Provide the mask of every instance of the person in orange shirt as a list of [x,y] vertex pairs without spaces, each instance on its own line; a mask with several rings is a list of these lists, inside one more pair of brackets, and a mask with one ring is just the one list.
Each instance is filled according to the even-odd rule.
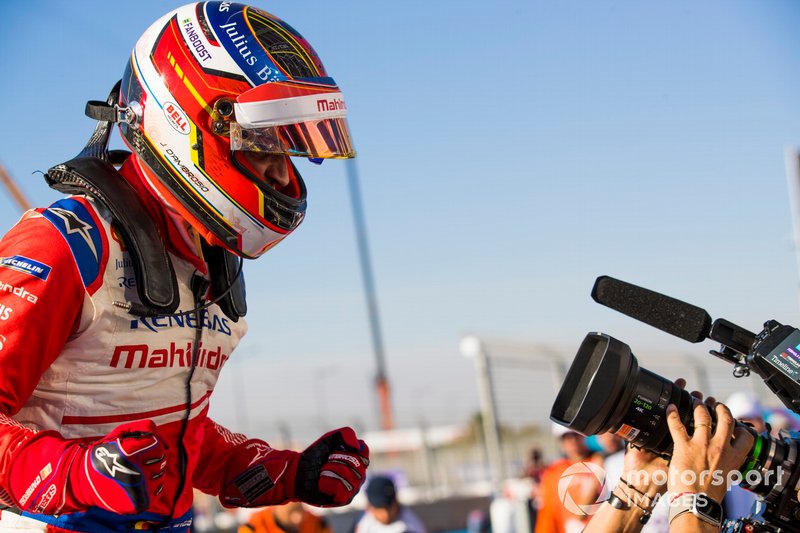
[[252,514],[246,523],[239,527],[238,533],[332,533],[331,529],[324,518],[316,515],[309,511],[299,502],[291,502],[283,505],[267,507]]
[[578,511],[581,506],[588,506],[596,503],[602,487],[596,476],[584,469],[569,478],[563,498],[558,487],[563,475],[568,468],[580,462],[602,465],[602,460],[592,456],[583,435],[554,424],[553,431],[559,442],[564,457],[555,461],[545,469],[542,475],[540,490],[540,507],[536,516],[535,533],[580,533],[590,517],[586,514],[573,512]]

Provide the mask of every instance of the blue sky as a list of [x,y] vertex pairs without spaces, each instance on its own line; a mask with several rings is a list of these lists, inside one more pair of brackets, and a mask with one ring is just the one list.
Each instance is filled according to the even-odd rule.
[[[630,343],[636,353],[684,353],[703,360],[710,345],[690,346],[592,303],[589,294],[594,278],[605,273],[687,300],[753,330],[768,318],[799,325],[797,277],[783,151],[800,143],[800,49],[795,33],[800,5],[790,0],[626,1],[510,1],[305,2],[279,0],[255,4],[287,20],[311,42],[345,94],[355,142],[390,377],[399,424],[461,422],[478,407],[472,364],[458,353],[458,342],[466,334],[552,345],[571,355],[587,331],[602,330]],[[309,216],[298,232],[257,262],[246,263],[251,331],[219,385],[214,416],[227,425],[269,437],[282,419],[302,432],[319,426],[352,423],[374,430],[375,410],[370,381],[374,370],[344,165],[332,160],[319,167],[300,165],[309,189]],[[43,206],[57,197],[35,172],[74,156],[90,134],[93,123],[82,115],[86,99],[103,99],[121,73],[131,47],[147,25],[179,2],[107,1],[1,3],[0,102],[5,125],[0,132],[0,159],[35,204]],[[5,195],[0,195],[0,230],[9,228],[20,214]],[[555,393],[542,389],[529,405],[536,417],[545,417]]]

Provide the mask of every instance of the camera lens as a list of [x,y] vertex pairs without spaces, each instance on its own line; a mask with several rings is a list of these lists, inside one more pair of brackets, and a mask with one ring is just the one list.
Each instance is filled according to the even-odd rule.
[[[754,444],[745,463],[740,469],[742,487],[763,497],[769,502],[779,501],[787,488],[795,488],[790,492],[796,496],[800,474],[800,468],[797,468],[800,457],[800,443],[797,439],[797,434],[792,435],[773,436],[766,432],[756,436]],[[791,518],[796,519],[800,517],[795,516]]]
[[605,334],[599,333],[589,333],[582,343],[557,396],[550,415],[551,420],[583,434],[588,435],[610,432],[635,445],[662,454],[670,454],[672,450],[672,441],[666,421],[666,407],[671,403],[676,405],[680,417],[689,432],[693,432],[693,399],[689,393],[676,386],[673,382],[640,367],[628,345]]

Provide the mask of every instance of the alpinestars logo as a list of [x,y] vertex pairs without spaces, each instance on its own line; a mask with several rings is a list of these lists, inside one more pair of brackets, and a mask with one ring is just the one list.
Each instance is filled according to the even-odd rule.
[[255,455],[251,460],[251,464],[261,460],[267,457],[273,450],[271,447],[262,443],[255,443],[250,445],[245,449],[251,450],[255,450]]
[[92,466],[98,474],[112,480],[126,493],[136,508],[145,508],[148,501],[148,495],[143,474],[134,463],[130,462],[117,445],[115,441],[97,445],[91,455]]
[[130,483],[132,478],[138,478],[141,474],[137,471],[130,468],[120,462],[120,453],[112,451],[106,446],[99,446],[94,451],[94,463],[96,470],[98,465],[102,466],[108,476],[125,483]]
[[77,234],[84,240],[96,259],[98,258],[98,253],[91,236],[89,232],[93,229],[93,226],[80,219],[76,214],[71,211],[61,208],[50,208],[47,210],[63,220],[66,229],[67,235]]

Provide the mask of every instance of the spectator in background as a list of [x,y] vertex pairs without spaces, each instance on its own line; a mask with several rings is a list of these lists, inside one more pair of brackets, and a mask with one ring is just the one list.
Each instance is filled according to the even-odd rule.
[[[559,494],[559,481],[564,473],[570,466],[582,462],[592,462],[602,464],[601,457],[593,457],[585,441],[585,436],[554,423],[552,432],[558,440],[563,457],[552,463],[543,473],[540,491],[541,506],[538,511],[535,529],[535,533],[576,533],[581,531],[588,521],[589,516],[574,514],[566,507]],[[596,503],[602,488],[594,474],[577,474],[572,476],[566,492],[574,504],[580,505]]]
[[796,414],[782,406],[780,406],[766,411],[764,415],[765,422],[769,425],[771,434],[774,436],[778,436],[781,429],[789,431],[796,431],[800,430],[800,419],[797,414]]
[[480,509],[474,509],[468,513],[467,518],[466,529],[467,533],[491,533],[491,522],[489,514]]
[[542,452],[540,448],[534,446],[530,451],[528,464],[524,468],[523,476],[531,479],[536,483],[540,482],[542,474],[547,465],[544,460]]
[[534,526],[536,522],[537,511],[540,505],[540,489],[542,476],[547,466],[540,448],[535,447],[531,449],[529,456],[529,461],[522,473],[522,477],[530,481],[530,493],[528,507],[530,524]]
[[398,501],[396,487],[392,479],[384,476],[376,476],[369,480],[366,490],[368,504],[365,513],[355,526],[355,533],[428,533],[420,518],[410,509]]
[[299,502],[291,502],[283,505],[265,508],[252,514],[246,523],[239,527],[238,533],[331,533],[331,529],[323,517],[318,516],[309,511]]

